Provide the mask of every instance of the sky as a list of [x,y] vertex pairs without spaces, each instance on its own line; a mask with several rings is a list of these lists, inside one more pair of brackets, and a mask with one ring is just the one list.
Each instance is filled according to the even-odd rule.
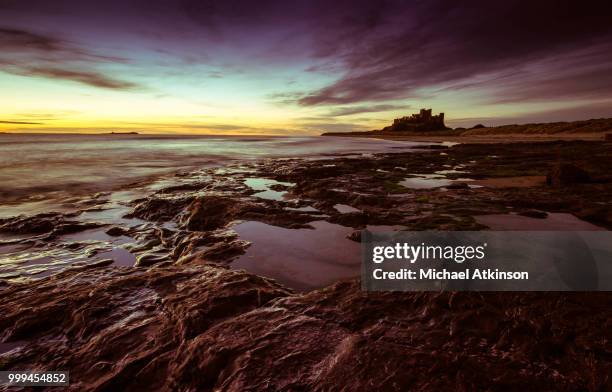
[[462,126],[578,120],[612,116],[612,4],[608,1],[385,1],[299,1],[105,0],[0,0],[0,132],[90,132],[135,131],[145,133],[267,134],[289,135],[318,134],[325,131],[356,131],[382,128],[396,118],[427,108],[446,113],[447,126]]

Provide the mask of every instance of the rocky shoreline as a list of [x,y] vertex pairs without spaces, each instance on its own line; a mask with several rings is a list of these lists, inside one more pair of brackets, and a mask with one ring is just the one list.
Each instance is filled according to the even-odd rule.
[[[183,173],[145,197],[124,200],[114,206],[121,219],[100,219],[110,215],[111,195],[99,194],[73,213],[48,213],[0,220],[0,251],[28,254],[59,252],[97,258],[95,262],[73,258],[66,271],[36,280],[23,279],[18,270],[4,275],[0,288],[1,340],[0,369],[70,369],[73,390],[139,390],[143,387],[172,390],[333,390],[341,386],[351,390],[407,390],[473,389],[546,390],[553,383],[560,390],[603,390],[612,388],[612,348],[606,332],[612,327],[612,296],[606,293],[362,293],[356,278],[306,288],[236,269],[232,265],[249,255],[251,245],[237,228],[240,222],[255,222],[288,230],[319,230],[316,221],[348,233],[332,241],[359,242],[359,230],[367,227],[402,230],[482,230],[518,218],[521,225],[563,229],[554,218],[563,213],[565,223],[589,229],[612,229],[612,142],[566,142],[440,145],[423,146],[422,151],[356,156],[351,154],[333,159],[276,159]],[[118,263],[116,246],[127,251],[137,268]],[[352,276],[359,276],[358,263]]]

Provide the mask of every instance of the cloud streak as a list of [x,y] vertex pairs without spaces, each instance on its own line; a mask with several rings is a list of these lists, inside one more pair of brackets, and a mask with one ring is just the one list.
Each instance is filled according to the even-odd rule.
[[0,28],[0,63],[3,71],[23,76],[39,77],[57,80],[65,80],[103,89],[122,90],[134,90],[143,87],[136,83],[121,80],[95,69],[97,65],[107,63],[124,63],[125,59],[114,56],[102,56],[78,47],[67,41],[52,36],[40,34],[25,30],[9,28]]
[[110,77],[102,73],[82,70],[64,69],[49,67],[33,67],[24,66],[15,68],[14,73],[24,76],[31,76],[42,77],[52,79],[60,79],[72,81],[99,88],[121,90],[134,90],[140,88],[139,84],[118,80]]
[[29,125],[41,125],[45,123],[35,122],[17,121],[0,121],[0,124],[11,124],[16,125],[14,124]]
[[408,105],[381,104],[380,104],[377,105],[340,107],[332,110],[327,115],[334,117],[338,117],[351,115],[365,113],[371,113],[402,109],[404,110],[409,109]]
[[[420,98],[425,89],[463,80],[479,75],[519,69],[527,65],[550,57],[578,51],[608,42],[612,34],[612,26],[608,20],[612,6],[605,2],[594,2],[587,5],[569,1],[544,1],[536,3],[522,1],[494,2],[474,1],[469,4],[429,1],[401,7],[398,2],[390,2],[378,19],[387,22],[375,25],[368,34],[359,37],[360,41],[346,50],[341,44],[333,46],[326,39],[317,43],[321,53],[340,58],[344,65],[344,74],[330,85],[309,93],[297,102],[305,106],[343,104],[406,98]],[[567,72],[567,66],[572,67],[573,77],[578,77],[590,87],[597,82],[607,85],[612,83],[612,75],[595,72],[586,65],[561,59],[555,67],[532,70],[530,75],[552,79],[551,86],[555,81],[550,72],[556,70],[560,80]],[[547,90],[556,95],[557,90],[548,85],[538,89],[532,88],[529,93],[531,98],[545,97]],[[565,95],[582,94],[580,87],[585,83],[564,84]],[[611,61],[612,51],[600,52],[599,63]],[[519,73],[513,82],[528,87],[532,78],[523,81]],[[515,102],[523,98],[516,96]]]

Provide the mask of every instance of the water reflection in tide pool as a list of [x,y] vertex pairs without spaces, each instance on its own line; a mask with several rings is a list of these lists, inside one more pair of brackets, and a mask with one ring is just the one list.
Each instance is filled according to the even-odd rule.
[[349,205],[341,204],[337,204],[332,207],[335,209],[339,212],[344,214],[347,213],[361,212],[362,211]]
[[279,191],[272,189],[273,186],[278,185],[284,187],[292,187],[296,185],[293,183],[276,181],[276,180],[264,178],[248,178],[243,182],[252,189],[259,192],[255,193],[253,196],[264,199],[278,201],[283,200],[288,191]]
[[[244,255],[230,264],[233,269],[244,269],[255,274],[275,279],[280,283],[297,291],[306,291],[326,286],[336,281],[359,276],[361,269],[361,244],[346,238],[355,229],[323,221],[310,222],[314,229],[288,229],[253,221],[237,224],[234,228],[241,238],[252,243]],[[400,229],[400,226],[367,226],[370,231],[392,231]]]
[[407,178],[398,184],[411,189],[428,189],[442,187],[447,186],[453,183],[453,181],[444,177],[443,175],[438,175],[435,174],[431,175],[419,175],[419,177],[413,177]]
[[239,234],[240,238],[252,243],[245,254],[231,264],[232,269],[245,269],[254,274],[274,278],[282,284],[300,291],[328,285],[338,280],[353,277],[359,274],[360,268],[360,244],[345,238],[353,229],[322,221],[311,222],[314,229],[287,229],[258,222],[251,221],[235,225],[234,230]]
[[60,236],[56,241],[47,244],[34,242],[19,244],[8,243],[0,245],[0,279],[5,279],[15,282],[41,278],[49,276],[71,267],[85,266],[107,260],[111,264],[119,266],[133,266],[136,260],[135,256],[128,251],[123,246],[133,241],[131,237],[123,236],[114,237],[106,234],[105,228],[98,228]]
[[582,220],[569,213],[548,213],[546,217],[541,219],[514,214],[497,214],[474,216],[477,222],[486,226],[491,230],[510,231],[598,231],[606,229]]

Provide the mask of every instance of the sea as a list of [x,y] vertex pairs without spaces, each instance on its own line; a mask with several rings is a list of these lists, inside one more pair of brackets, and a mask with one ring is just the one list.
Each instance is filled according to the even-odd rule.
[[177,172],[212,166],[221,166],[241,160],[255,160],[269,158],[290,158],[303,157],[313,159],[329,158],[349,154],[368,154],[409,149],[419,143],[400,142],[381,140],[338,137],[308,137],[153,135],[108,134],[102,135],[68,134],[0,134],[0,218],[40,211],[31,204],[74,195],[84,195],[116,190],[133,183]]
[[[399,142],[362,138],[326,137],[183,136],[171,135],[64,135],[0,134],[0,223],[25,219],[40,214],[53,217],[58,212],[72,221],[101,223],[105,226],[68,233],[48,238],[46,233],[38,234],[0,232],[0,288],[4,282],[25,282],[59,273],[67,269],[112,261],[114,266],[127,267],[135,265],[142,252],[138,250],[151,234],[163,230],[176,231],[175,222],[151,222],[129,217],[132,201],[140,199],[165,187],[181,182],[208,170],[231,175],[232,169],[223,166],[243,167],[243,163],[269,159],[287,159],[296,158],[316,160],[410,150],[421,143]],[[357,276],[360,270],[359,244],[346,238],[354,229],[327,222],[322,218],[311,223],[312,229],[288,229],[253,221],[235,222],[231,229],[251,244],[246,253],[232,263],[232,267],[269,277],[297,290],[308,290],[330,284],[339,279]],[[105,230],[116,225],[130,229],[130,235],[111,236]],[[265,178],[250,178],[244,183],[256,189],[258,184],[273,181]],[[161,249],[163,258],[168,252]]]

